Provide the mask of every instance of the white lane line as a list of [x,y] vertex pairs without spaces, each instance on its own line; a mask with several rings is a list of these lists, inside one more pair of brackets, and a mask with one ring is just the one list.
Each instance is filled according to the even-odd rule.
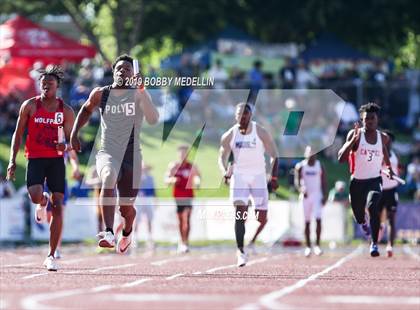
[[200,271],[195,272],[191,273],[194,275],[199,275],[203,273]]
[[[268,260],[269,259],[276,259],[282,256],[280,255],[274,255],[276,256],[269,257],[265,257],[249,261],[246,266],[251,266],[255,264],[264,262]],[[237,265],[235,264],[230,264],[232,265],[227,265],[215,267],[207,270],[206,269],[205,273],[213,273],[213,272],[237,267]]]
[[89,259],[91,258],[77,258],[79,259],[65,260],[60,261],[60,264],[69,264],[76,263],[88,260]]
[[100,292],[112,289],[116,286],[110,285],[103,285],[101,286],[95,287],[90,289],[90,292],[96,293],[94,292]]
[[[260,308],[258,304],[254,303],[248,303],[250,304],[246,304],[235,309],[238,310],[259,310]],[[282,309],[288,309],[288,307],[282,307]]]
[[187,260],[192,259],[192,257],[190,256],[181,256],[183,257],[178,257],[166,259],[156,261],[152,262],[151,261],[151,265],[156,266],[161,266],[167,264],[167,263],[178,262],[186,261]]
[[210,253],[206,254],[203,254],[198,257],[201,259],[210,259],[214,258],[217,254],[218,253]]
[[256,259],[247,263],[247,266],[249,266],[259,263],[264,262],[268,260],[268,257],[263,257],[265,258]]
[[36,263],[32,262],[28,263],[14,264],[2,265],[1,268],[6,268],[21,267],[27,266],[36,265]]
[[215,295],[193,294],[112,294],[105,297],[112,299],[116,301],[125,302],[188,302],[206,302],[210,301],[217,302],[226,302],[226,300],[231,300],[231,296],[221,295]]
[[120,287],[123,288],[129,288],[137,286],[144,283],[153,280],[151,279],[148,278],[144,279],[140,279],[132,282],[128,282],[121,285]]
[[185,275],[185,273],[179,273],[177,274],[176,274],[169,276],[164,279],[168,280],[172,280],[181,276]]
[[106,270],[121,269],[131,267],[137,265],[136,264],[131,264],[133,263],[129,264],[119,265],[113,266],[101,267],[96,269],[90,270],[88,271],[93,273]]
[[405,253],[413,257],[414,259],[419,260],[420,260],[420,255],[414,252],[412,248],[410,246],[406,245],[404,245],[403,248],[404,253]]
[[348,295],[333,295],[329,296],[326,296],[323,298],[325,302],[329,303],[344,304],[379,304],[386,305],[390,304],[399,305],[420,305],[420,297],[417,296],[415,297],[384,296],[366,296],[360,295],[362,296]]
[[43,276],[50,274],[47,272],[42,273],[34,274],[22,277],[22,279],[30,279]]
[[6,309],[8,305],[4,299],[0,299],[0,310]]
[[105,291],[117,288],[128,288],[136,286],[151,280],[153,279],[141,279],[132,282],[128,282],[120,285],[103,285],[87,289],[66,290],[52,293],[50,292],[48,293],[31,295],[24,298],[21,303],[23,310],[56,310],[58,307],[49,307],[42,303],[53,300],[67,297],[80,295],[92,293],[96,293]]
[[21,303],[22,309],[27,310],[56,310],[56,307],[47,306],[40,302],[45,302],[51,300],[72,296],[82,294],[87,292],[81,289],[75,290],[67,290],[56,292],[50,292],[42,294],[31,295],[24,298]]
[[217,271],[226,269],[233,268],[237,266],[236,264],[230,264],[232,265],[228,265],[216,267],[206,270],[205,273],[211,273]]
[[276,301],[281,298],[303,287],[308,283],[315,280],[320,277],[337,268],[361,253],[362,251],[362,246],[360,246],[352,252],[346,256],[342,258],[332,265],[317,273],[312,275],[305,279],[301,280],[290,286],[285,287],[279,290],[264,295],[259,298],[259,304],[260,304],[270,309],[277,309],[281,308],[281,304]]

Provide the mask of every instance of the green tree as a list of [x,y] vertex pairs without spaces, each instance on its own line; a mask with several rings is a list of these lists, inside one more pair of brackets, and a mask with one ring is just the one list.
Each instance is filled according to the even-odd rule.
[[36,20],[47,14],[68,14],[80,30],[97,48],[104,58],[112,58],[123,52],[130,52],[137,45],[136,52],[145,43],[144,51],[153,48],[159,49],[170,41],[184,46],[204,41],[212,37],[228,25],[236,26],[265,42],[292,42],[305,43],[324,32],[332,32],[353,45],[381,57],[395,57],[401,54],[401,46],[406,45],[410,34],[418,35],[420,31],[420,2],[416,0],[356,0],[352,1],[328,0],[307,0],[295,1],[273,0],[217,0],[207,1],[185,0],[56,0],[49,1],[33,0],[1,0],[0,7],[2,13],[21,13]]

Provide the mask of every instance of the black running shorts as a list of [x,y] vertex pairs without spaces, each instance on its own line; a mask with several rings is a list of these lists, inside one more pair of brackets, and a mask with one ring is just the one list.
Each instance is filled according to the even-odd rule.
[[60,157],[56,158],[38,158],[28,159],[27,165],[26,176],[26,182],[28,188],[34,185],[41,185],[43,188],[45,179],[49,189],[52,193],[56,192],[64,194],[65,190],[65,169],[64,158]]

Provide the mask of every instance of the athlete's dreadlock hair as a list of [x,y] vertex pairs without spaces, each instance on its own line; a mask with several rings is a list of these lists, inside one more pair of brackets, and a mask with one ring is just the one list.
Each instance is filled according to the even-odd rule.
[[64,73],[62,68],[59,66],[50,64],[44,69],[39,69],[38,72],[40,73],[39,80],[43,77],[46,76],[53,76],[57,81],[57,82],[59,86],[64,77]]
[[126,61],[132,64],[130,65],[133,65],[133,58],[130,56],[126,54],[121,54],[123,55],[118,56],[112,65],[112,69],[113,71],[116,65],[119,61]]
[[378,115],[381,108],[378,104],[371,102],[370,102],[366,104],[361,106],[359,110],[360,114],[362,114],[364,112],[372,112],[377,114]]

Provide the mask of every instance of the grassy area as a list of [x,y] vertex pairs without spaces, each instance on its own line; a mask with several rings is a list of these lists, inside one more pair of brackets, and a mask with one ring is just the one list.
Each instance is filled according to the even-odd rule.
[[[157,192],[159,197],[171,197],[171,188],[164,186],[164,176],[170,162],[177,159],[177,146],[183,143],[191,143],[194,138],[189,131],[177,132],[162,144],[162,130],[157,128],[149,127],[143,129],[142,136],[142,145],[143,157],[146,163],[152,166],[151,172],[154,177],[158,189]],[[217,165],[218,145],[213,144],[211,145],[200,145],[199,152],[193,152],[191,156],[195,156],[196,163],[202,175],[202,181],[201,188],[196,193],[197,197],[228,197],[228,187],[222,184],[215,186],[214,180],[221,181],[221,175]],[[328,187],[331,188],[337,179],[348,180],[348,170],[347,165],[343,165],[326,160],[322,160],[327,172],[328,182]],[[19,187],[25,184],[25,174],[26,160],[22,149],[17,156],[16,187]],[[9,159],[10,147],[10,141],[4,137],[0,137],[0,160],[5,170]],[[282,199],[287,199],[296,194],[290,189],[285,176],[279,179],[280,186],[275,195]],[[97,128],[91,126],[83,128],[82,133],[83,140],[93,140],[96,134]],[[81,166],[81,170],[85,171],[89,155],[81,155],[79,159]],[[67,175],[70,179],[71,174],[71,170],[69,166],[67,168]],[[217,187],[213,189],[204,189],[202,188]]]

